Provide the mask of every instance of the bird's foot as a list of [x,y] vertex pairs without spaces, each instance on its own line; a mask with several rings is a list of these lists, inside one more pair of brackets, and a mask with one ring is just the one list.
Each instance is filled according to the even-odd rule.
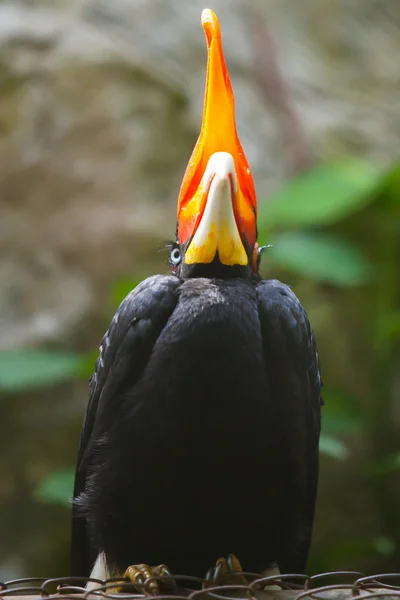
[[243,571],[241,564],[237,557],[230,553],[227,558],[220,558],[216,561],[216,565],[208,570],[206,576],[206,581],[216,585],[248,585],[247,579],[244,575],[240,575]]
[[[169,589],[175,585],[175,583],[167,566],[163,564],[156,566],[150,566],[145,564],[129,565],[123,576],[130,580],[133,584],[138,586],[138,590],[140,593],[144,589],[154,595],[159,595],[164,587]],[[160,577],[170,577],[167,579],[157,580],[152,578],[158,578]]]

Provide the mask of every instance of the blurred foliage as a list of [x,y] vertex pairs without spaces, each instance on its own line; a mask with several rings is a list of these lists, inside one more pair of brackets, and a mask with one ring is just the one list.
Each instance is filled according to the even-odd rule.
[[[358,466],[371,490],[380,519],[382,535],[360,539],[343,538],[339,544],[321,545],[319,555],[312,560],[311,570],[327,570],[351,565],[354,557],[362,561],[364,555],[400,556],[400,524],[398,518],[397,491],[392,484],[391,476],[400,472],[399,434],[393,419],[391,398],[397,385],[395,379],[400,333],[399,287],[398,266],[400,199],[400,166],[396,165],[387,172],[378,172],[365,162],[351,159],[333,165],[318,165],[287,183],[270,200],[260,206],[259,223],[259,242],[273,245],[264,252],[263,266],[285,276],[299,277],[302,282],[315,281],[321,284],[355,291],[350,300],[361,322],[360,330],[371,355],[371,370],[361,375],[367,380],[368,398],[361,404],[348,390],[339,388],[332,382],[324,389],[323,430],[320,449],[325,456],[341,462],[348,460],[354,448],[354,440],[360,432],[369,449],[363,464]],[[80,356],[62,353],[32,349],[21,352],[2,353],[0,357],[0,388],[9,392],[51,384],[61,379],[88,376],[98,353]],[[33,494],[38,501],[70,506],[73,482],[73,469],[65,469],[47,474]],[[138,282],[134,279],[125,279],[117,282],[111,291],[112,302],[115,307]],[[324,357],[325,364],[329,362],[329,356]]]
[[0,352],[0,391],[12,391],[17,392],[28,388],[39,387],[46,385],[50,385],[60,381],[68,379],[77,375],[81,366],[81,358],[73,354],[52,351],[32,350],[27,350],[21,351],[18,350],[14,351],[4,351]]
[[112,288],[111,293],[111,299],[116,308],[124,299],[130,292],[132,290],[141,282],[135,279],[127,278],[117,281]]
[[322,433],[320,439],[320,452],[326,455],[339,460],[343,460],[349,457],[349,452],[345,444],[339,439],[335,437],[328,435]]
[[360,210],[372,201],[374,191],[378,188],[383,176],[368,164],[360,160],[349,158],[348,160],[330,165],[326,164],[319,165],[291,180],[284,186],[263,205],[259,217],[259,228],[261,232],[268,231],[270,227],[311,226],[331,225]]
[[377,537],[370,537],[349,539],[339,544],[332,546],[327,553],[325,559],[327,563],[333,564],[339,562],[343,562],[349,564],[353,561],[355,557],[359,558],[364,558],[372,554],[378,554],[384,557],[392,555],[395,550],[395,543],[391,538],[384,536]]
[[342,392],[323,387],[323,397],[325,404],[323,408],[323,429],[325,433],[332,434],[341,434],[356,433],[366,426],[366,417],[365,412],[358,407],[351,396]]
[[[354,345],[358,350],[353,356],[354,385],[349,384],[346,389],[339,389],[335,381],[328,381],[336,389],[326,388],[322,392],[326,403],[323,412],[323,433],[320,450],[338,459],[347,460],[355,450],[353,467],[361,501],[360,509],[365,512],[367,521],[368,501],[378,519],[381,535],[356,539],[350,525],[341,535],[340,543],[332,543],[333,533],[327,524],[322,524],[331,534],[330,538],[318,543],[319,555],[312,555],[309,566],[314,572],[338,568],[360,568],[367,564],[381,564],[397,565],[400,558],[400,530],[398,516],[400,463],[399,420],[396,399],[399,395],[398,378],[400,327],[400,278],[398,264],[400,253],[400,170],[398,164],[381,174],[360,160],[351,160],[333,165],[320,165],[289,182],[260,210],[260,241],[273,244],[272,249],[265,252],[265,261],[273,272],[295,273],[302,283],[311,280],[342,289],[341,298],[345,304],[337,312],[350,329]],[[329,365],[330,356],[323,356],[322,363],[324,377],[324,363]],[[357,503],[357,490],[351,496]],[[341,521],[346,522],[346,507]],[[356,449],[361,443],[365,450]]]
[[390,454],[376,461],[371,461],[367,466],[367,475],[374,477],[379,476],[389,475],[396,471],[400,471],[400,452],[395,452],[397,453]]
[[337,285],[348,286],[357,286],[368,282],[372,276],[371,267],[358,249],[343,239],[326,234],[318,234],[312,231],[296,231],[282,233],[271,237],[273,243],[269,255],[275,264],[302,275]]
[[37,500],[48,503],[49,502],[71,507],[73,493],[74,475],[74,469],[61,469],[47,476],[35,490],[34,495]]

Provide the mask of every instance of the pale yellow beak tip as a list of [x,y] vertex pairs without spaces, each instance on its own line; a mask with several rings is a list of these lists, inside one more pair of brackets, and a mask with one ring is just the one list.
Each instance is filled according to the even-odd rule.
[[201,16],[201,20],[203,27],[207,24],[209,23],[213,23],[216,19],[216,15],[215,14],[211,9],[206,8],[202,10]]
[[208,43],[210,46],[211,41],[216,38],[220,35],[219,21],[215,13],[210,9],[207,8],[202,11],[201,20],[203,28],[205,32]]

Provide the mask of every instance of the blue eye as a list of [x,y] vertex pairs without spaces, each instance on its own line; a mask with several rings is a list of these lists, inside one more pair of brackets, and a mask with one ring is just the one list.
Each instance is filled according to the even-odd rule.
[[182,259],[180,250],[178,247],[174,247],[171,251],[170,256],[170,262],[172,266],[178,266],[180,263]]

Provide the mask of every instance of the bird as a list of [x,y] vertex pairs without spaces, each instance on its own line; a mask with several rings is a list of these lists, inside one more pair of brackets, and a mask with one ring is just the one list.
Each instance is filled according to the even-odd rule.
[[317,342],[306,313],[291,287],[274,279],[262,279],[259,272],[262,250],[257,241],[257,204],[254,180],[237,132],[233,91],[224,56],[219,21],[211,9],[203,9],[202,20],[208,54],[203,114],[200,134],[187,167],[178,197],[176,238],[169,248],[170,273],[150,276],[131,291],[119,306],[103,339],[90,383],[90,395],[80,437],[73,501],[71,574],[101,579],[126,575],[133,583],[144,583],[155,575],[180,574],[214,578],[230,571],[265,573],[271,565],[277,565],[280,573],[305,573],[312,532],[317,491],[321,410],[321,380]]

